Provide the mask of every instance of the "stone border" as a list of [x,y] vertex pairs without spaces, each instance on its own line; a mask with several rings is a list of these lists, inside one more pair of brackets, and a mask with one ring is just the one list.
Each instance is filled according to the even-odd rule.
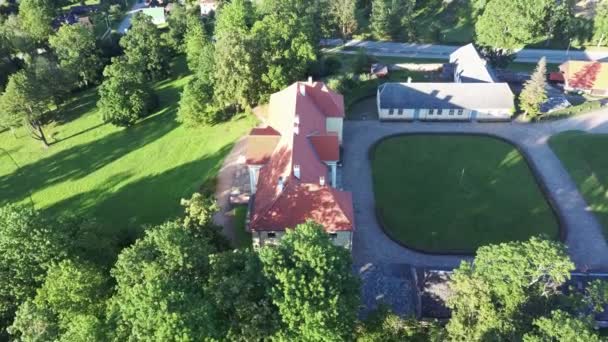
[[[522,148],[519,144],[504,137],[488,133],[472,132],[403,132],[387,135],[382,137],[373,143],[368,150],[368,160],[373,178],[373,169],[371,166],[373,155],[378,145],[386,140],[397,137],[404,136],[436,135],[451,136],[473,136],[490,138],[504,142],[514,147],[522,156],[525,162],[532,174],[534,181],[540,190],[557,221],[559,238],[560,242],[565,243],[567,238],[567,231],[564,226],[564,218],[557,208],[555,201],[549,194],[548,188],[536,166],[533,162],[526,150]],[[385,224],[380,213],[381,209],[374,205],[374,211],[377,222],[384,234],[400,246],[416,252],[428,255],[441,256],[461,256],[468,257],[475,256],[475,252],[454,250],[450,251],[436,252],[412,246],[392,236],[385,227]],[[374,195],[374,204],[375,202],[375,193]]]

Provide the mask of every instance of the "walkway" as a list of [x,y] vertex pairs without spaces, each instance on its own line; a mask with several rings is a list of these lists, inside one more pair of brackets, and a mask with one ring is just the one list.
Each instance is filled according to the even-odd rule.
[[234,226],[233,208],[230,202],[230,197],[233,187],[235,174],[239,165],[244,162],[240,159],[245,155],[246,143],[246,137],[242,137],[235,144],[228,156],[225,158],[221,168],[218,173],[218,177],[215,195],[220,210],[214,217],[214,222],[223,227],[223,232],[230,240],[234,242],[236,238],[236,234]]
[[374,210],[374,202],[371,169],[368,157],[368,152],[373,143],[385,136],[398,133],[422,133],[429,132],[452,133],[484,133],[501,137],[517,145],[527,154],[532,167],[536,169],[540,176],[539,180],[547,190],[547,195],[562,218],[562,222],[568,233],[567,240],[568,250],[578,269],[608,270],[608,245],[602,234],[602,227],[588,207],[571,178],[547,143],[549,137],[559,132],[576,129],[599,133],[608,133],[608,111],[602,110],[594,113],[573,118],[549,123],[532,124],[514,123],[482,123],[410,122],[348,121],[344,125],[344,161],[342,169],[345,189],[353,192],[357,229],[354,235],[353,250],[354,262],[359,265],[389,263],[409,264],[417,267],[456,268],[465,257],[428,255],[406,249],[391,240],[384,234],[376,221]]
[[[364,48],[369,54],[374,55],[397,57],[422,58],[449,59],[449,55],[456,50],[459,46],[431,44],[400,43],[390,42],[350,40],[346,42],[345,46],[355,48]],[[516,56],[515,61],[519,62],[536,63],[542,56],[546,57],[548,63],[562,63],[568,60],[608,60],[608,50],[600,51],[560,50],[536,49],[522,49],[515,52]],[[324,46],[334,47],[343,45],[343,41],[339,39],[328,39],[321,41]]]

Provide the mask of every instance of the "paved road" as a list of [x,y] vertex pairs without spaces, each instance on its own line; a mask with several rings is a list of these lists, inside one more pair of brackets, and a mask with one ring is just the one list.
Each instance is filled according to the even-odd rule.
[[507,123],[442,123],[438,122],[386,123],[375,121],[347,121],[344,125],[344,136],[345,146],[343,170],[344,188],[353,192],[357,230],[354,235],[353,250],[354,262],[359,265],[393,263],[408,264],[419,267],[454,268],[467,257],[428,255],[412,251],[402,247],[391,240],[382,232],[375,219],[373,190],[370,164],[368,160],[368,151],[372,144],[383,136],[399,133],[439,132],[486,133],[504,138],[519,146],[528,154],[530,161],[540,174],[540,180],[548,190],[547,194],[563,217],[563,223],[568,232],[567,243],[570,254],[578,269],[608,270],[608,245],[602,233],[602,227],[590,210],[568,174],[547,144],[548,139],[551,135],[564,131],[576,129],[599,133],[608,133],[608,110],[603,110],[592,114],[551,123],[537,124]]
[[138,0],[126,14],[125,16],[119,25],[117,32],[121,34],[125,34],[130,27],[131,25],[131,19],[134,13],[135,13],[146,7],[146,6],[145,2]]
[[[350,47],[354,47],[365,48],[369,54],[381,56],[423,58],[448,59],[450,54],[458,48],[458,46],[427,44],[384,42],[370,41],[351,40],[346,42],[345,46]],[[516,57],[515,61],[522,62],[536,63],[544,55],[549,63],[562,63],[568,60],[608,60],[608,51],[549,50],[541,49],[521,49],[516,52]],[[339,39],[330,39],[321,41],[323,45],[333,47],[341,45],[344,43]]]

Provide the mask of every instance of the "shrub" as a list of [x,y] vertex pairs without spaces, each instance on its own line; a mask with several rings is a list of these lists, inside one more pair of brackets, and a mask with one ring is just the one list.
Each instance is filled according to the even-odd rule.
[[333,56],[327,56],[323,61],[324,70],[323,70],[325,75],[332,75],[339,71],[342,67],[342,63],[337,57]]

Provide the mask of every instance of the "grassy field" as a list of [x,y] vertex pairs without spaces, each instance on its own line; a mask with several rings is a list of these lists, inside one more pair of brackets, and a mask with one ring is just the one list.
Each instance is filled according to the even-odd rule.
[[551,137],[549,142],[551,147],[558,156],[574,181],[593,212],[602,224],[604,231],[604,235],[608,237],[608,156],[606,152],[608,149],[608,135],[593,134],[588,134],[581,132],[567,132]]
[[[47,126],[45,130],[53,144],[49,149],[43,149],[39,143],[30,138],[25,130],[17,130],[17,139],[9,132],[0,133],[0,145],[4,151],[0,151],[0,204],[29,202],[30,193],[36,207],[52,215],[66,212],[97,217],[105,227],[119,231],[135,229],[141,225],[159,223],[180,213],[179,198],[191,195],[207,179],[215,176],[225,155],[229,152],[234,141],[250,129],[255,121],[250,117],[243,117],[217,126],[194,129],[187,129],[175,121],[180,92],[188,78],[183,57],[174,64],[174,78],[159,82],[155,86],[160,102],[158,111],[132,128],[122,129],[103,123],[95,105],[98,98],[95,89],[78,94],[62,114],[60,122]],[[10,159],[9,155],[18,163],[19,170]]]
[[543,234],[556,240],[559,236],[557,220],[538,187],[524,159],[513,146],[493,138],[473,136],[416,135],[389,138],[378,145],[372,156],[372,167],[376,205],[385,227],[392,237],[410,246],[434,252],[474,252],[478,247],[486,244],[517,240],[525,240],[534,235]]

